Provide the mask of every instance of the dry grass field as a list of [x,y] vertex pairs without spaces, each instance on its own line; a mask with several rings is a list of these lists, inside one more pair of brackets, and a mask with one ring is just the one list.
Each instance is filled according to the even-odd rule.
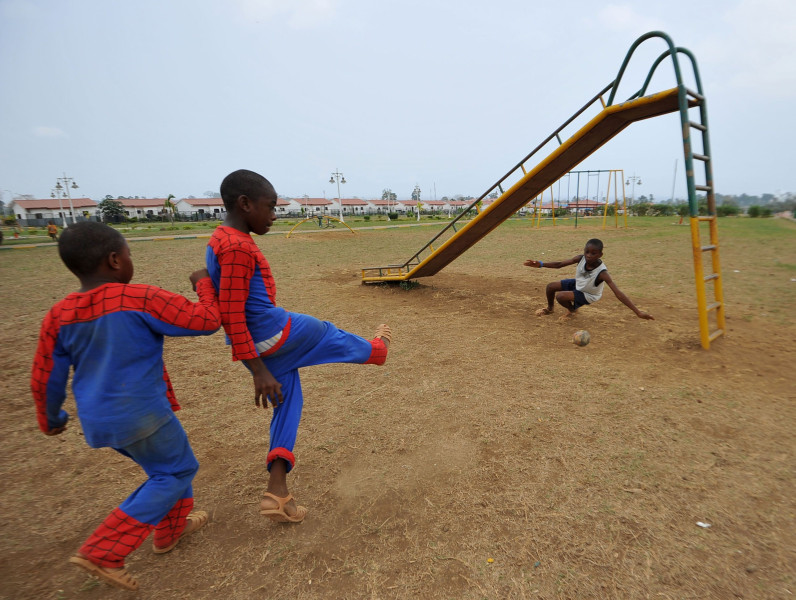
[[[780,219],[724,219],[719,223],[729,331],[706,351],[700,348],[688,228],[664,219],[633,220],[629,229],[601,229],[597,220],[537,229],[520,219],[507,222],[437,275],[412,288],[361,284],[358,269],[406,259],[433,235],[430,227],[267,236],[258,239],[276,274],[279,303],[292,311],[309,313],[367,337],[381,321],[393,326],[394,340],[386,366],[332,365],[303,370],[305,407],[290,484],[298,500],[310,509],[304,524],[286,526],[261,519],[256,509],[264,488],[269,413],[254,406],[249,375],[230,356],[222,335],[166,341],[166,362],[183,408],[179,414],[202,466],[194,485],[197,507],[211,512],[211,524],[166,555],[154,555],[146,542],[127,562],[141,584],[140,599],[598,599],[779,599],[796,597],[796,350],[796,224]],[[116,599],[134,595],[94,581],[66,562],[86,537],[143,479],[137,466],[108,449],[92,450],[84,443],[77,418],[63,435],[49,439],[37,431],[28,376],[41,320],[49,306],[78,286],[51,248],[0,251],[2,419],[0,469],[0,599]],[[534,316],[549,281],[572,276],[574,268],[557,271],[524,268],[525,258],[552,260],[577,255],[590,236],[605,240],[604,260],[618,286],[657,320],[640,321],[609,292],[570,322]],[[203,263],[205,239],[131,242],[137,282],[156,284],[194,298],[187,275]],[[592,343],[580,349],[570,341],[576,329],[590,330]],[[65,407],[75,417],[73,399]]]

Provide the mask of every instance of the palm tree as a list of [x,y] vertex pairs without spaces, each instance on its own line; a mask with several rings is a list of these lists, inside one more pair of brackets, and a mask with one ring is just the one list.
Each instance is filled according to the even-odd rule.
[[174,219],[174,214],[176,211],[176,206],[171,201],[175,196],[170,193],[166,199],[165,199],[163,207],[163,212],[169,217],[170,223],[173,227]]

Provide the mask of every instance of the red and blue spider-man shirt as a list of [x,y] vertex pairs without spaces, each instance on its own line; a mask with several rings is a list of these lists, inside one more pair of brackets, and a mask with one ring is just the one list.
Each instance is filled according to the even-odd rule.
[[255,359],[262,354],[255,345],[279,337],[275,344],[269,346],[271,353],[286,341],[289,330],[289,312],[276,305],[276,286],[269,264],[249,234],[227,226],[219,226],[210,238],[206,252],[206,266],[218,294],[221,318],[227,337],[227,342],[232,348],[233,360]]
[[109,283],[85,292],[72,293],[55,305],[43,319],[32,372],[31,385],[35,402],[39,428],[44,432],[66,425],[69,416],[63,409],[70,366],[74,368],[72,387],[85,439],[90,446],[122,448],[150,435],[173,418],[173,411],[179,409],[163,360],[163,336],[191,336],[213,334],[220,327],[220,318],[215,291],[209,278],[204,278],[196,284],[199,302],[192,302],[182,296],[150,285]]

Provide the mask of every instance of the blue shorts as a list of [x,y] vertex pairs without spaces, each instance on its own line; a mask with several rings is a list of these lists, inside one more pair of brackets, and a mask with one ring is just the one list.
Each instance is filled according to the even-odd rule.
[[584,293],[576,289],[576,279],[566,279],[560,281],[561,285],[562,291],[572,291],[574,294],[574,308],[576,310],[582,306],[589,305],[589,301],[585,297]]

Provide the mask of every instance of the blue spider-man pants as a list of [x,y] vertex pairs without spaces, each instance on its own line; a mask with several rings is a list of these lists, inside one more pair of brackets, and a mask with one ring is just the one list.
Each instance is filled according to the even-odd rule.
[[303,397],[299,373],[300,368],[316,365],[336,363],[383,364],[386,359],[387,349],[381,339],[369,340],[337,328],[334,324],[304,314],[290,313],[291,324],[287,340],[277,351],[262,358],[268,369],[281,385],[281,390],[284,400],[274,408],[270,429],[270,447],[267,459],[269,469],[274,459],[281,458],[287,460],[289,472],[295,464],[293,450],[303,407]]

